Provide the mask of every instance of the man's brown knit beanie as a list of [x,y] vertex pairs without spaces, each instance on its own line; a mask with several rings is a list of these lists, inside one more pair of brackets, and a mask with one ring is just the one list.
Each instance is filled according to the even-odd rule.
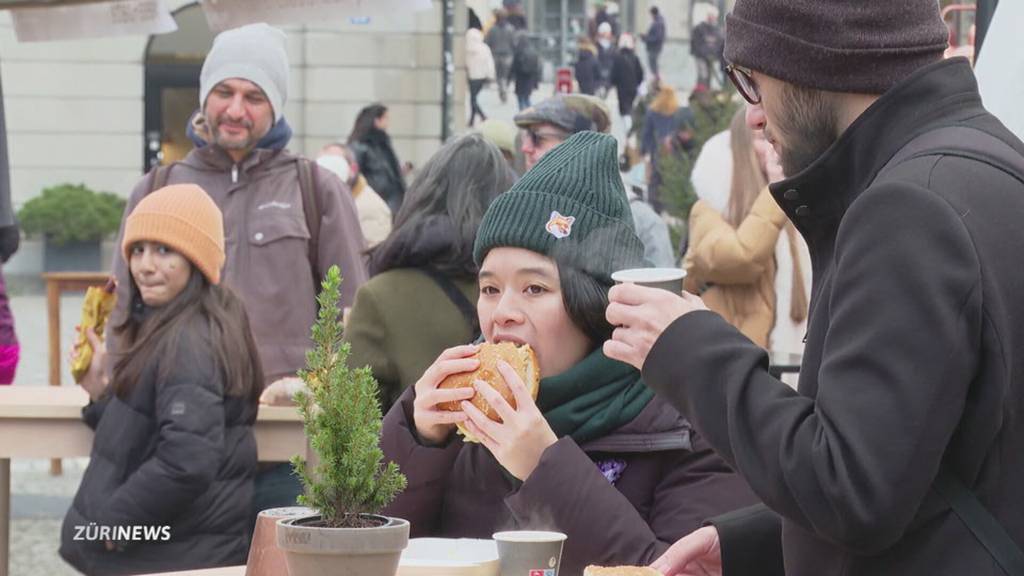
[[122,247],[126,261],[130,261],[132,244],[142,241],[152,241],[166,245],[184,256],[214,285],[219,284],[222,268],[225,261],[223,219],[221,211],[203,189],[193,184],[168,185],[142,198],[126,219]]
[[733,12],[727,17],[725,53],[726,60],[798,86],[837,92],[882,94],[919,68],[940,60],[947,45],[948,31],[941,17],[937,0],[737,0]]

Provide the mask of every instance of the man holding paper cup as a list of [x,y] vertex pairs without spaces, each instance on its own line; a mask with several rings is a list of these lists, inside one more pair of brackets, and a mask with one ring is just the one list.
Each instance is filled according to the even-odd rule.
[[641,368],[646,383],[678,408],[763,499],[764,506],[722,516],[675,544],[654,566],[665,574],[786,574],[790,576],[1024,574],[1024,498],[1024,283],[1024,228],[1024,145],[983,108],[970,64],[963,58],[941,60],[947,34],[935,0],[842,3],[804,0],[738,0],[727,22],[726,57],[730,77],[748,103],[747,121],[774,145],[788,178],[771,186],[773,196],[807,240],[815,268],[809,322],[798,392],[769,375],[767,354],[691,296],[626,283],[612,288],[606,319],[618,327],[603,347],[606,355]]

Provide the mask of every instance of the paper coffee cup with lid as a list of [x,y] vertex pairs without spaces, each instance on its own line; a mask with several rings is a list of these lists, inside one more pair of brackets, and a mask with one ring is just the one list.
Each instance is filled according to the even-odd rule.
[[616,283],[629,283],[667,290],[676,294],[681,294],[683,287],[683,281],[686,275],[686,270],[678,268],[633,268],[614,272],[611,277]]

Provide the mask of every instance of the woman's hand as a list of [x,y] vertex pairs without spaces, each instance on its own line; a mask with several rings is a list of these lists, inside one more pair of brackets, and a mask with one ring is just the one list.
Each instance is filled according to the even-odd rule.
[[464,425],[495,457],[506,470],[521,481],[525,481],[536,468],[544,451],[557,441],[557,437],[535,403],[522,380],[512,367],[503,361],[498,361],[499,373],[512,392],[518,408],[513,409],[500,393],[483,381],[476,381],[476,389],[501,418],[501,423],[493,421],[467,400],[462,403],[463,410],[469,419]]
[[[108,386],[108,379],[104,370],[107,354],[105,343],[92,329],[86,329],[85,334],[87,340],[93,351],[91,360],[88,370],[79,384],[89,395],[92,401],[97,401],[102,397]],[[77,345],[72,347],[71,359],[77,355],[79,348]],[[81,327],[75,327],[81,333]]]
[[441,444],[448,438],[457,423],[466,421],[465,413],[442,410],[438,409],[438,404],[455,401],[467,400],[475,396],[475,390],[470,388],[438,389],[438,385],[447,377],[454,374],[475,371],[479,366],[479,359],[472,357],[479,348],[474,345],[465,345],[446,349],[414,385],[416,396],[413,405],[414,409],[413,418],[416,431],[422,441],[428,444]]

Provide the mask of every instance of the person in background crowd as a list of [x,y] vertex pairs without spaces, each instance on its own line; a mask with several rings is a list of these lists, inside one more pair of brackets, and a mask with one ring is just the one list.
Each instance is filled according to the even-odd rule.
[[[250,314],[253,335],[260,352],[268,397],[280,389],[294,387],[311,343],[308,332],[317,315],[316,297],[323,277],[332,265],[338,265],[345,280],[341,288],[342,306],[351,306],[357,289],[368,278],[362,256],[365,246],[352,196],[340,180],[311,161],[285,150],[292,133],[284,116],[289,73],[285,33],[265,24],[254,24],[219,33],[200,73],[199,110],[188,126],[196,147],[183,161],[156,168],[136,185],[128,200],[125,216],[149,193],[165,184],[199,184],[221,209],[229,239],[223,281],[239,295]],[[261,509],[293,505],[302,487],[288,463],[261,463],[257,476],[253,519]],[[118,303],[112,314],[111,325],[121,324],[130,313],[129,262],[118,252],[112,265],[118,288]],[[107,337],[112,354],[121,352],[116,332]]]
[[[566,534],[559,573],[580,575],[586,565],[649,564],[677,537],[700,526],[704,518],[757,500],[744,484],[684,420],[646,387],[638,370],[605,357],[599,346],[614,330],[602,317],[613,271],[643,265],[643,247],[635,232],[616,163],[617,145],[612,136],[583,131],[553,150],[487,210],[474,246],[480,294],[475,310],[486,342],[528,343],[536,355],[540,381],[536,402],[516,373],[499,364],[499,376],[515,394],[515,409],[487,384],[478,381],[475,388],[437,389],[445,376],[477,369],[476,346],[466,345],[445,349],[386,414],[380,443],[386,458],[399,464],[408,477],[408,486],[384,512],[410,520],[412,537],[487,537],[501,529],[553,529]],[[439,411],[440,402],[467,400],[478,393],[501,414],[502,422],[494,422],[466,401],[460,412]],[[455,424],[461,422],[480,442],[468,442],[455,435]]]
[[652,76],[656,78],[660,76],[659,72],[658,61],[663,48],[666,37],[666,25],[664,19],[657,6],[653,6],[649,9],[652,21],[646,33],[641,35],[641,39],[645,42],[646,47],[649,70]]
[[518,133],[516,126],[511,122],[491,118],[477,126],[477,132],[483,136],[485,140],[496,146],[501,152],[510,167],[518,174],[518,170],[515,170],[517,159],[517,149],[516,140]]
[[[522,112],[515,117],[515,121],[522,131],[522,149],[528,170],[559,145],[573,134],[584,131],[607,133],[611,127],[610,114],[604,102],[594,96],[574,95],[557,95]],[[668,260],[674,260],[671,242],[667,234],[661,234],[661,228],[649,216],[651,208],[642,201],[634,202],[630,199],[629,205],[635,222],[640,223],[634,227],[641,232],[640,236],[648,262],[664,263]],[[632,188],[627,186],[626,191],[631,192]]]
[[690,51],[698,66],[697,84],[710,89],[720,67],[720,63],[724,46],[724,36],[718,24],[719,14],[718,9],[710,5],[704,5],[706,12],[705,18],[695,26],[691,34]]
[[387,107],[378,102],[362,108],[358,114],[347,142],[354,152],[362,173],[370,185],[387,203],[393,214],[397,213],[402,203],[405,192],[405,176],[411,169],[410,165],[401,165],[394,150],[388,131],[390,120]]
[[1024,269],[1018,259],[1024,248],[1024,144],[984,107],[970,63],[964,58],[942,59],[948,35],[935,0],[847,3],[780,0],[738,0],[727,20],[726,60],[729,77],[747,103],[747,125],[762,132],[778,154],[786,179],[771,185],[771,194],[807,240],[815,270],[807,334],[797,391],[770,375],[767,354],[694,297],[625,284],[612,288],[606,320],[621,327],[604,347],[609,356],[643,367],[645,382],[679,408],[749,483],[765,504],[716,518],[675,545],[653,566],[664,574],[864,576],[1020,573],[1024,532],[1024,364]]
[[349,188],[355,203],[362,232],[368,249],[374,247],[386,238],[392,227],[392,214],[387,204],[368,183],[360,171],[355,155],[347,145],[338,142],[325,145],[318,155],[317,164],[337,175]]
[[655,94],[644,119],[643,128],[640,138],[640,154],[648,159],[649,195],[648,200],[659,214],[665,208],[660,189],[661,181],[659,170],[659,159],[662,153],[672,145],[671,139],[676,135],[679,124],[678,113],[681,107],[675,89],[666,82],[654,81],[652,90]]
[[584,37],[579,39],[577,50],[577,57],[575,65],[575,73],[580,93],[588,95],[595,95],[601,82],[601,73],[600,64],[597,57],[598,49],[586,38]]
[[[0,385],[9,385],[13,382],[20,357],[20,345],[16,335],[14,318],[9,305],[6,283],[2,271],[2,265],[6,263],[18,249],[20,244],[20,230],[11,204],[8,154],[6,141],[0,141],[0,264],[0,317]],[[0,91],[0,138],[6,138],[5,112]]]
[[531,104],[531,96],[533,92],[539,85],[542,71],[540,57],[525,33],[517,33],[512,69],[512,73],[515,79],[515,90],[520,111],[528,108]]
[[644,260],[650,265],[656,267],[671,268],[676,266],[676,258],[672,248],[670,234],[667,224],[644,199],[647,185],[643,162],[631,167],[627,154],[620,158],[620,168],[637,235],[644,246]]
[[620,115],[627,126],[626,130],[629,134],[632,117],[633,105],[644,78],[643,69],[639,59],[635,52],[635,42],[632,35],[624,33],[619,38],[619,48],[615,56],[610,73],[610,82],[616,89],[619,111]]
[[483,122],[488,119],[480,105],[478,99],[480,93],[488,82],[495,79],[496,75],[495,62],[490,49],[486,43],[480,30],[470,28],[466,33],[466,53],[467,75],[470,91],[471,115],[468,122],[469,127],[473,126],[478,115]]
[[[92,329],[85,332],[94,352],[91,364],[81,383],[91,400],[82,413],[85,423],[95,431],[90,460],[61,530],[60,556],[77,569],[90,576],[182,571],[245,563],[253,525],[250,513],[258,451],[252,429],[263,384],[260,356],[242,300],[220,282],[225,261],[224,218],[214,201],[197,185],[181,184],[163,187],[138,201],[125,221],[119,248],[131,271],[126,283],[130,314],[111,327],[120,337],[121,351],[113,356],[114,367],[109,380],[104,369],[106,348]],[[85,530],[130,528],[134,526],[157,531],[155,536],[141,542],[115,533],[97,541],[81,537]]]
[[689,248],[684,259],[687,274],[684,286],[689,292],[700,295],[710,310],[715,311],[753,342],[766,349],[771,349],[770,337],[778,314],[786,314],[801,322],[807,317],[807,298],[799,269],[792,271],[801,277],[791,285],[800,292],[791,298],[792,309],[776,310],[776,248],[782,231],[789,226],[785,214],[771,196],[767,183],[784,179],[776,157],[761,133],[752,131],[745,123],[745,110],[739,109],[730,123],[732,154],[731,190],[726,211],[719,212],[700,199],[691,209],[689,223]]
[[473,341],[478,329],[472,312],[477,298],[476,269],[471,252],[481,218],[492,200],[512,186],[516,177],[498,149],[478,134],[470,134],[456,139],[442,147],[427,163],[410,188],[407,202],[397,216],[394,229],[387,239],[370,252],[372,278],[357,294],[356,301],[346,325],[345,338],[351,344],[350,365],[354,367],[369,365],[380,385],[382,406],[385,412],[400,394],[415,382],[441,351],[448,347]]
[[508,18],[507,12],[503,9],[495,10],[495,22],[485,35],[485,40],[491,51],[495,66],[496,81],[499,92],[499,98],[503,104],[507,101],[508,86],[511,79],[512,65],[515,43],[515,30]]
[[611,69],[617,52],[616,39],[612,32],[612,26],[607,21],[599,26],[596,44],[597,58],[599,65],[599,80],[598,85],[600,97],[605,98],[607,94],[610,84]]

